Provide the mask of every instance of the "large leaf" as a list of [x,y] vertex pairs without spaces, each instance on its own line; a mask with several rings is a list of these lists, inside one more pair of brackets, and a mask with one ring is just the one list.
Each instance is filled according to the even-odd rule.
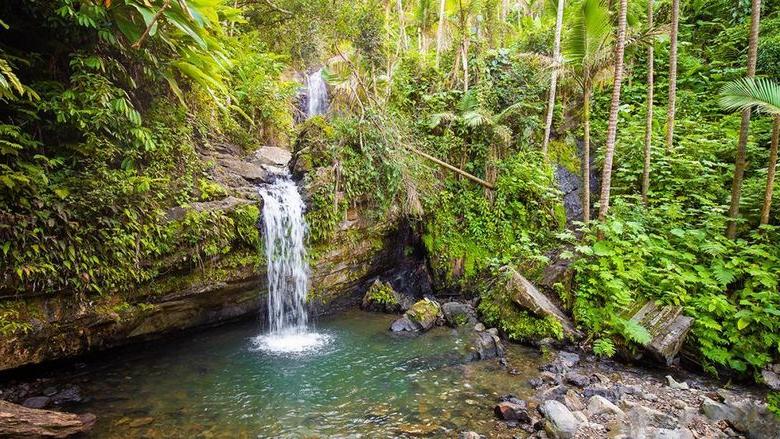
[[780,84],[766,78],[759,79],[747,78],[743,78],[727,83],[721,90],[719,102],[722,107],[728,110],[743,110],[755,107],[760,111],[776,115],[780,115]]

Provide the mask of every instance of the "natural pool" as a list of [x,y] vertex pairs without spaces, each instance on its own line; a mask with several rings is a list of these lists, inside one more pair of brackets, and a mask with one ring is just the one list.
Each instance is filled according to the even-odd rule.
[[401,336],[390,333],[387,328],[395,316],[350,311],[323,319],[317,325],[317,331],[330,337],[330,342],[316,351],[300,354],[271,354],[256,350],[252,341],[258,325],[252,322],[205,331],[167,342],[111,353],[91,362],[70,379],[81,387],[85,402],[69,409],[74,411],[95,413],[99,419],[91,437],[177,437],[230,438],[253,437],[399,437],[424,434],[450,438],[463,430],[474,430],[488,435],[494,428],[492,409],[499,395],[511,392],[520,396],[531,395],[526,380],[536,374],[541,358],[534,351],[518,346],[508,346],[507,359],[515,374],[511,374],[495,360],[470,363],[462,362],[469,331],[440,327],[418,336]]

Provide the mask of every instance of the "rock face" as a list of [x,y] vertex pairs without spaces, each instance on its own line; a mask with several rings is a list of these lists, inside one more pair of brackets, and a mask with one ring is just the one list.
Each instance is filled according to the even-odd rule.
[[23,407],[4,401],[0,401],[0,437],[27,438],[65,438],[90,431],[94,425],[96,418],[91,414],[78,415]]
[[560,322],[565,334],[571,337],[579,337],[579,333],[575,328],[571,320],[553,303],[531,283],[524,277],[511,267],[506,266],[501,269],[507,276],[505,288],[512,295],[513,301],[522,307],[541,317],[551,316]]
[[693,318],[682,315],[682,307],[676,307],[668,305],[663,307],[658,306],[654,301],[648,301],[630,318],[647,329],[653,337],[651,342],[645,348],[652,356],[670,366],[681,348],[693,322]]

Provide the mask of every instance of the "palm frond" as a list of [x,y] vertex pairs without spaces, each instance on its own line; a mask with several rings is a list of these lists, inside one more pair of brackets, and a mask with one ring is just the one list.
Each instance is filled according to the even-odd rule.
[[777,83],[767,78],[756,79],[750,78],[742,78],[728,83],[721,89],[719,103],[724,109],[731,110],[743,110],[755,107],[760,111],[775,115],[780,115],[780,84]]

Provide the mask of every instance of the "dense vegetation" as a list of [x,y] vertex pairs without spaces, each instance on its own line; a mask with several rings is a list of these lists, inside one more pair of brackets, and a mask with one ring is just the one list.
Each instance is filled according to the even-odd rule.
[[[574,283],[554,288],[597,354],[610,355],[648,343],[648,331],[628,319],[627,311],[648,299],[680,306],[695,319],[689,352],[707,371],[760,378],[760,370],[780,357],[780,195],[766,188],[774,175],[769,151],[780,97],[775,83],[764,81],[747,103],[730,105],[722,87],[745,76],[780,78],[780,2],[764,1],[760,19],[750,2],[726,0],[668,2],[626,1],[568,1],[557,26],[556,2],[462,1],[290,0],[233,3],[217,0],[11,1],[0,6],[0,217],[2,294],[109,294],[120,286],[146,282],[171,265],[193,265],[214,255],[254,251],[258,245],[256,207],[169,220],[168,208],[223,197],[229,192],[210,176],[203,152],[227,142],[249,151],[265,143],[298,149],[303,168],[326,170],[306,174],[312,204],[308,214],[312,243],[328,241],[349,208],[358,206],[376,216],[409,217],[421,232],[439,288],[482,294],[482,315],[517,340],[563,335],[559,326],[522,311],[487,283],[501,266],[512,264],[532,280],[555,258],[573,259]],[[293,126],[295,87],[292,71],[324,64],[332,93],[331,114]],[[593,219],[566,218],[557,177],[569,173],[593,182],[594,196],[582,194]],[[765,110],[748,118],[730,110],[754,104]],[[452,173],[427,160],[426,153],[465,172]],[[557,80],[552,108],[549,104],[552,71]]]

